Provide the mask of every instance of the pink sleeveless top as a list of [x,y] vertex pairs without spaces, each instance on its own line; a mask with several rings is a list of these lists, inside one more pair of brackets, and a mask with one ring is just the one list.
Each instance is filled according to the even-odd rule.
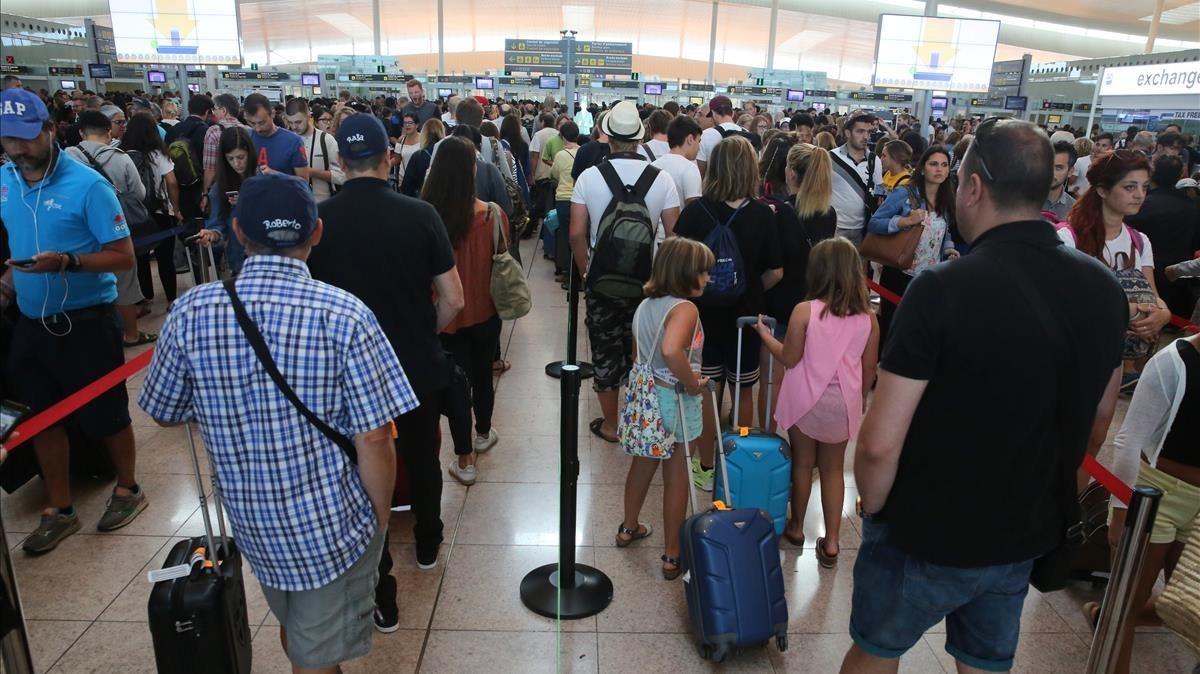
[[871,326],[870,318],[867,314],[839,317],[830,314],[822,316],[825,306],[821,300],[810,300],[811,313],[806,332],[804,353],[799,363],[785,373],[774,417],[782,428],[789,428],[814,408],[829,385],[837,385],[841,390],[848,416],[848,426],[851,438],[856,437],[862,415],[862,355],[870,336]]

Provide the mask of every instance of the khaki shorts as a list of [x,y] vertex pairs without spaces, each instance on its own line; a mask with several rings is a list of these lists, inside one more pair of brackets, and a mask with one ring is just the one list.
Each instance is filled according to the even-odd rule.
[[263,586],[262,590],[271,610],[287,632],[287,655],[292,664],[304,668],[318,669],[331,667],[369,653],[374,629],[375,588],[378,578],[378,567],[386,532],[378,529],[361,558],[339,577],[325,586],[311,590],[290,592]]
[[141,302],[144,298],[138,281],[136,263],[135,267],[125,271],[115,272],[117,289],[118,295],[115,303],[119,306],[130,306]]
[[1149,543],[1166,544],[1185,540],[1200,516],[1200,486],[1193,485],[1170,475],[1149,465],[1143,461],[1140,465],[1137,484],[1155,487],[1161,490],[1163,494],[1152,529]]

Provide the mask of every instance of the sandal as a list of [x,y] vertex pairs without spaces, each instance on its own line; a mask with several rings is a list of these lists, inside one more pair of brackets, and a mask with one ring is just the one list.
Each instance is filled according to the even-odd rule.
[[[662,572],[664,579],[669,581],[677,578],[683,572],[682,568],[677,559],[662,555],[660,559],[663,563]],[[668,566],[675,567],[672,569],[668,569]]]
[[139,332],[136,340],[132,342],[123,341],[124,348],[130,348],[153,343],[158,340],[158,335],[153,333]]
[[[615,541],[617,546],[622,548],[626,547],[639,540],[650,536],[653,530],[650,526],[639,523],[636,530],[632,530],[627,528],[622,525],[619,525]],[[622,538],[623,535],[629,537],[628,539]]]
[[804,548],[805,538],[803,535],[798,537],[791,534],[785,529],[783,536],[787,541],[798,548]]
[[617,443],[619,439],[616,437],[610,437],[604,434],[602,429],[604,421],[602,417],[598,417],[589,422],[589,429],[594,435],[610,443]]
[[826,539],[822,537],[817,539],[816,544],[816,553],[819,564],[822,568],[831,569],[836,565],[839,552],[832,555],[828,554],[825,549],[824,543]]
[[1094,601],[1085,602],[1081,607],[1085,620],[1093,632],[1097,630],[1101,609],[1101,603]]
[[509,361],[501,359],[494,362],[492,368],[493,375],[499,375],[510,370],[512,365]]

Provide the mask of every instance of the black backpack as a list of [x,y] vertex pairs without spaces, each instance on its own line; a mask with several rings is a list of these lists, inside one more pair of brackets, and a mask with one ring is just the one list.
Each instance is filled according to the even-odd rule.
[[159,179],[148,156],[139,151],[129,150],[125,152],[131,158],[138,172],[139,177],[144,187],[146,195],[143,201],[149,213],[166,212],[165,204],[158,190]]
[[723,139],[733,136],[739,136],[748,140],[756,150],[760,149],[761,140],[758,136],[740,128],[734,129],[727,129],[719,125],[714,127]]
[[613,195],[610,202],[596,227],[597,234],[586,281],[588,288],[601,295],[617,298],[637,299],[643,296],[642,286],[650,279],[657,222],[650,216],[646,198],[660,171],[650,164],[645,167],[635,185],[625,185],[611,163],[605,159],[597,167]]

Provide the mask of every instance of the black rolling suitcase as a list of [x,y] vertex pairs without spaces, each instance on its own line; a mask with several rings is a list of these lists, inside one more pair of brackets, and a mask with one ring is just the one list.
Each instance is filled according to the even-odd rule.
[[240,552],[227,534],[215,477],[212,483],[221,537],[214,537],[194,443],[189,426],[185,426],[188,437],[205,526],[206,535],[180,541],[173,546],[164,564],[162,573],[174,568],[181,576],[155,582],[148,604],[149,620],[158,672],[174,674],[191,673],[211,673],[248,674],[251,670],[251,633],[248,618]]

